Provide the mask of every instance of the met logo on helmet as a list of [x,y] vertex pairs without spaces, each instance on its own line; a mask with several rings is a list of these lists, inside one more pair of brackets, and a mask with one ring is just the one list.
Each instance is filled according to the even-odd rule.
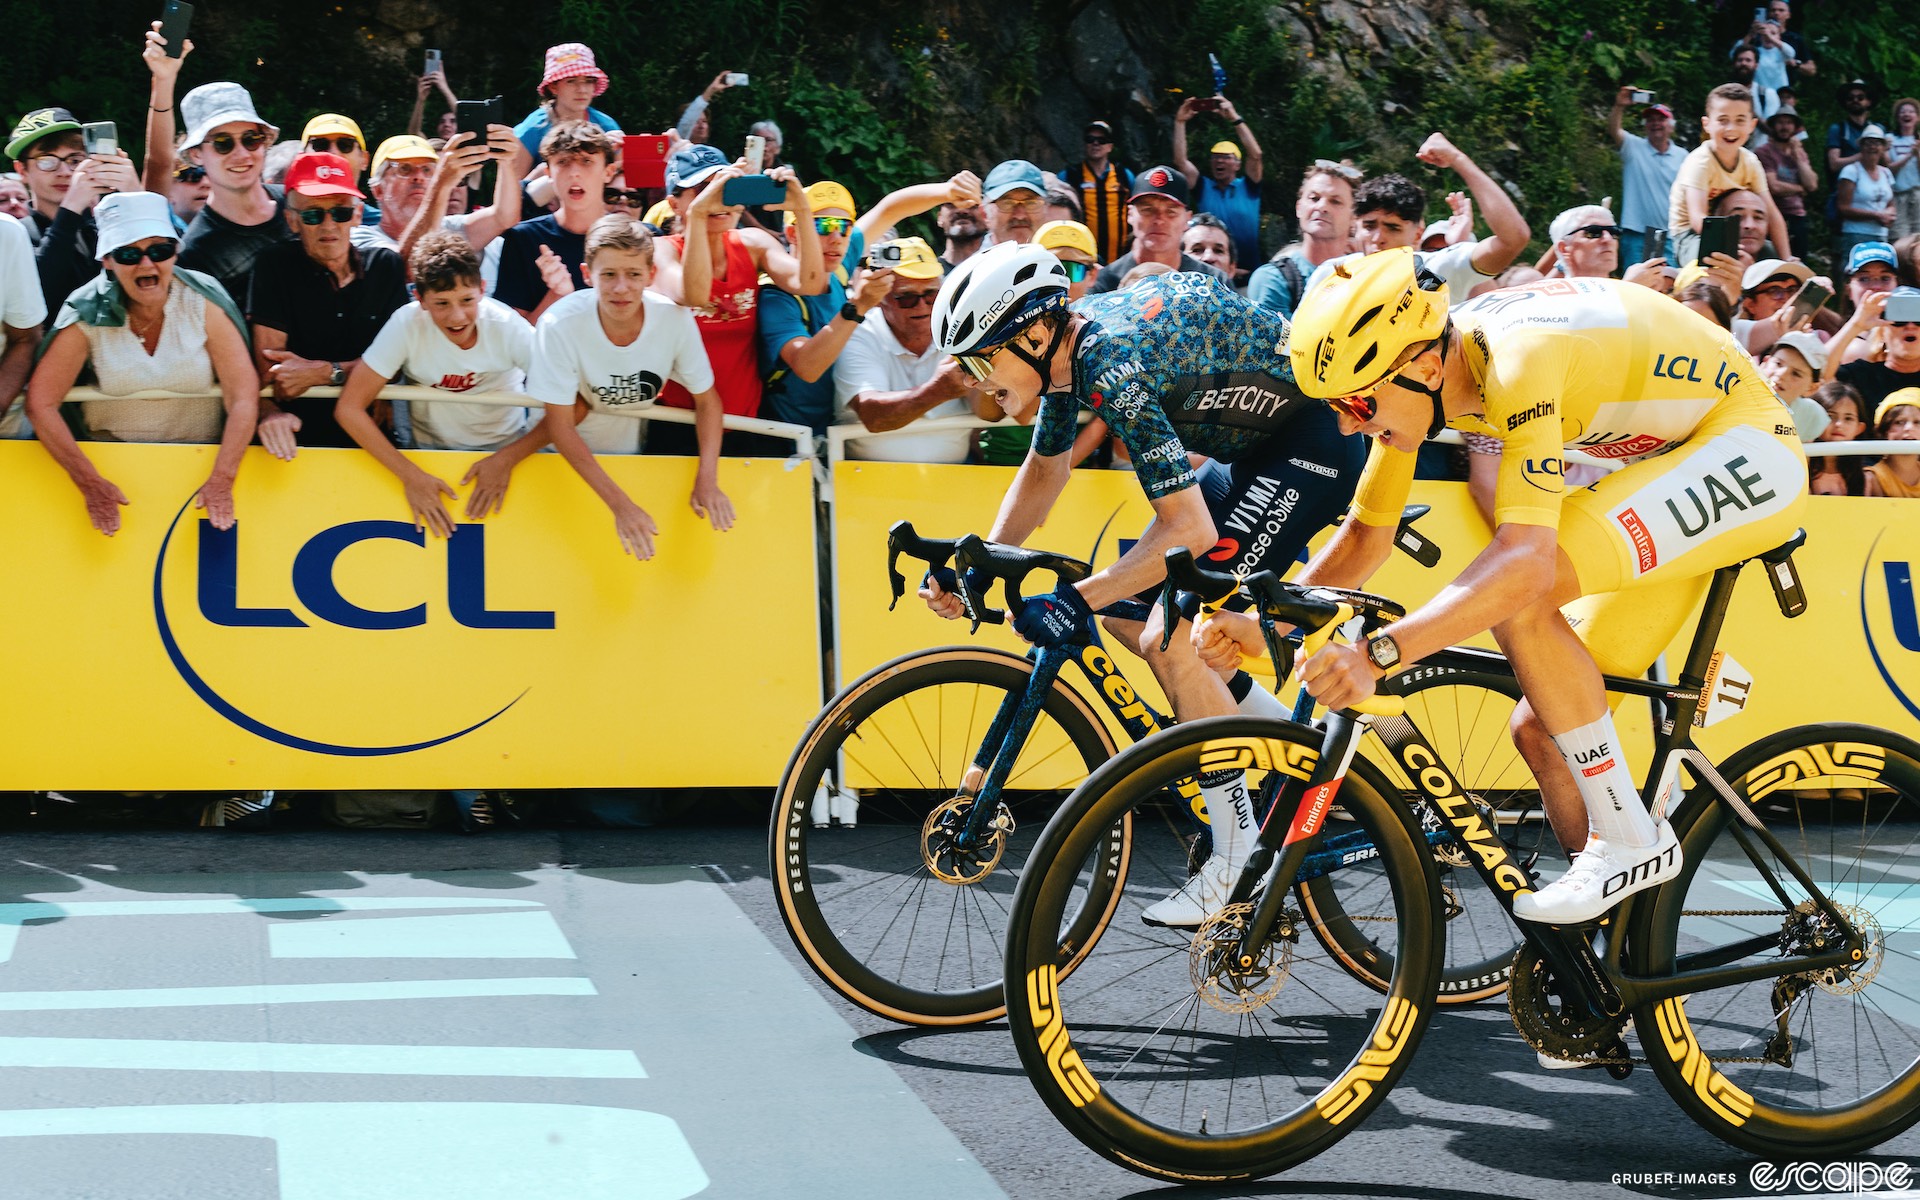
[[1323,336],[1316,345],[1314,365],[1315,378],[1323,382],[1327,379],[1328,370],[1332,363],[1336,350],[1333,336],[1329,334]]

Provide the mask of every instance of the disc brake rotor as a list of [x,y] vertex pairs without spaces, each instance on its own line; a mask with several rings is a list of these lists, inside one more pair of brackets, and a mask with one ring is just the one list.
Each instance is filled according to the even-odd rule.
[[968,850],[960,850],[957,841],[965,826],[976,799],[963,795],[954,797],[937,806],[926,818],[921,832],[921,850],[924,864],[936,878],[951,885],[962,886],[977,883],[992,873],[1002,859],[1015,822],[1007,805],[1000,803],[979,843]]
[[1238,962],[1238,944],[1253,913],[1252,903],[1231,904],[1208,917],[1193,933],[1189,949],[1190,978],[1198,996],[1212,1008],[1228,1014],[1247,1014],[1269,1003],[1283,988],[1289,976],[1299,933],[1295,913],[1282,912],[1271,937],[1256,953],[1251,965]]
[[1837,909],[1862,936],[1863,942],[1861,960],[1852,968],[1835,968],[1809,973],[1809,978],[1822,990],[1833,995],[1857,994],[1873,982],[1883,963],[1885,951],[1885,937],[1883,929],[1873,914],[1858,906],[1836,905]]

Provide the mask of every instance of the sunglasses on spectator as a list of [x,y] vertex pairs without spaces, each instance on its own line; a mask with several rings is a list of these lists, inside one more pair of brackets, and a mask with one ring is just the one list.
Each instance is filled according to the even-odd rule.
[[360,148],[359,141],[349,136],[340,136],[330,139],[325,136],[315,136],[307,140],[307,147],[310,151],[324,153],[332,152],[344,156]]
[[901,309],[912,309],[918,307],[923,301],[931,305],[938,294],[938,289],[916,292],[897,292],[890,295],[889,300],[897,307]]
[[816,232],[823,236],[840,236],[849,234],[854,224],[853,218],[839,217],[815,217],[814,221]]
[[1110,137],[1100,136],[1089,136],[1084,139],[1084,144],[1091,145],[1110,145],[1114,144],[1114,139]]
[[1063,260],[1060,265],[1071,283],[1078,283],[1084,281],[1093,268],[1089,264]]
[[606,186],[603,190],[603,202],[609,206],[618,205],[638,208],[643,202],[642,189],[623,189]]
[[205,178],[206,172],[204,167],[192,164],[183,164],[175,168],[173,175],[175,181],[187,183],[199,183]]
[[214,133],[205,143],[217,154],[223,156],[231,154],[238,145],[250,151],[256,151],[269,144],[270,138],[264,131],[252,130],[242,133],[237,139],[234,134],[227,132]]
[[76,153],[65,156],[45,155],[38,156],[31,160],[35,168],[44,173],[52,173],[58,171],[63,166],[71,170],[76,168],[85,161],[87,156],[83,153]]
[[115,262],[124,266],[134,266],[141,262],[143,258],[157,264],[173,258],[177,250],[177,244],[171,240],[162,240],[145,247],[133,246],[125,246],[119,247],[110,252],[109,257]]
[[1346,164],[1324,159],[1316,159],[1313,165],[1316,171],[1333,173],[1352,182],[1357,182],[1363,177],[1363,173],[1358,169]]
[[1577,236],[1593,240],[1604,238],[1611,238],[1618,239],[1622,232],[1622,228],[1616,225],[1591,224],[1577,228],[1571,231],[1569,236]]
[[992,201],[993,206],[1005,212],[1023,210],[1033,211],[1042,208],[1044,204],[1044,198],[1036,195],[1026,199],[1020,199],[1009,196],[1004,196]]
[[322,225],[329,215],[335,223],[347,223],[356,219],[356,213],[352,205],[338,205],[326,208],[305,208],[297,210],[302,224],[312,227]]

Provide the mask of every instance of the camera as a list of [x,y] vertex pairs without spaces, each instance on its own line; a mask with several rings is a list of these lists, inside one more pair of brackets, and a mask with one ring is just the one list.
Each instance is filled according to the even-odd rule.
[[1920,323],[1920,295],[1908,294],[1896,294],[1889,297],[1883,312],[1883,319],[1890,324]]
[[733,72],[728,72],[726,78],[726,82],[728,86],[749,86],[749,76],[747,73]]
[[882,242],[870,247],[864,265],[869,269],[890,269],[902,260],[901,247],[895,242]]
[[1631,103],[1637,106],[1643,106],[1652,104],[1654,100],[1654,93],[1648,90],[1636,89],[1631,94]]

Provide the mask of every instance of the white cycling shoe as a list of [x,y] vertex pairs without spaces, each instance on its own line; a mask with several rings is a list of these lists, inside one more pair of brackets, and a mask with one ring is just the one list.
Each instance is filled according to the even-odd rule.
[[1576,854],[1570,867],[1560,878],[1533,893],[1517,896],[1512,907],[1515,918],[1554,925],[1576,924],[1596,920],[1626,896],[1675,878],[1682,865],[1682,856],[1670,824],[1662,820],[1656,828],[1657,841],[1650,847],[1624,847],[1590,835],[1585,849]]
[[1148,925],[1172,928],[1196,928],[1214,913],[1225,907],[1243,864],[1230,862],[1222,855],[1214,854],[1203,863],[1200,870],[1173,894],[1145,909],[1140,919]]

